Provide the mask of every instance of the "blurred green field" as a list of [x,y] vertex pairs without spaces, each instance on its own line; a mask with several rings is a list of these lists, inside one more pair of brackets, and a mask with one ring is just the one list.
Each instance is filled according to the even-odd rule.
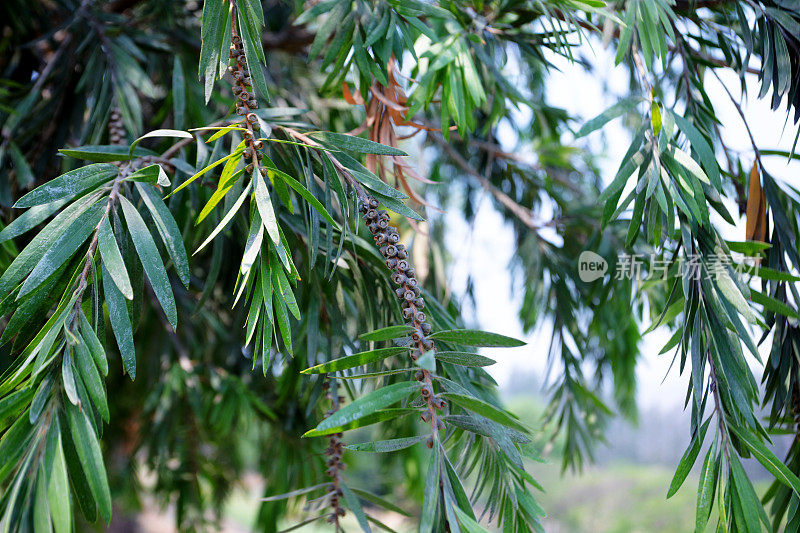
[[[545,463],[530,463],[528,468],[547,492],[536,492],[535,497],[548,514],[543,524],[547,533],[681,533],[694,530],[697,478],[696,473],[691,473],[678,493],[667,501],[666,496],[674,471],[671,466],[625,461],[626,451],[611,449],[611,456],[616,458],[602,464],[588,467],[582,473],[561,472],[558,441],[552,447],[550,456]],[[242,533],[251,531],[258,505],[258,499],[263,493],[258,476],[254,475],[244,486],[232,494],[226,508],[222,531],[229,533]],[[527,396],[512,398],[507,404],[536,434],[542,410],[542,404],[534,398]],[[415,523],[400,516],[371,509],[372,513],[400,533],[415,531]],[[322,519],[294,530],[303,533],[320,533],[332,530]],[[345,530],[352,532],[361,531],[350,514],[345,521]],[[310,517],[304,515],[279,525],[286,528]],[[395,502],[415,514],[414,502]],[[756,490],[761,493],[767,488],[765,483],[756,484]],[[144,528],[147,532],[160,533],[170,530]],[[647,431],[641,428],[637,433],[646,435],[642,445],[646,445]],[[708,529],[712,530],[715,520],[713,515]],[[679,457],[683,449],[674,451]]]

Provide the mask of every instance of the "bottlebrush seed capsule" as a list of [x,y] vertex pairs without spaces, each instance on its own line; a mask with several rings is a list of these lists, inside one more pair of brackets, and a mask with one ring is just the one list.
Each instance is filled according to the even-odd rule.
[[246,118],[247,118],[248,121],[252,123],[258,123],[257,116],[255,113],[248,113]]
[[257,100],[253,99],[251,99],[248,103],[249,107],[253,109],[254,109],[258,108],[258,104]]
[[413,292],[414,291],[404,291],[402,294],[403,298],[407,301],[409,301],[413,300],[415,296]]
[[259,152],[256,152],[256,157],[258,161],[260,161],[262,160],[264,156],[263,153]]
[[239,45],[242,43],[241,38],[238,36],[233,36],[232,39],[233,44],[238,46]]
[[244,116],[246,112],[244,108],[237,106],[236,111],[237,114],[241,116]]
[[408,270],[410,266],[406,260],[400,260],[397,265],[398,269],[402,271],[406,271]]
[[411,267],[410,268],[410,264],[409,267],[407,270],[406,275],[411,278],[415,278],[415,269]]
[[397,264],[397,260],[394,258],[390,258],[386,260],[386,262],[387,268],[392,269],[394,269],[395,268]]
[[397,233],[393,233],[389,235],[389,242],[393,243],[391,244],[396,244],[399,242],[400,238],[398,234]]
[[409,307],[407,307],[403,309],[402,312],[404,319],[409,319],[412,315],[414,310]]
[[423,309],[424,307],[424,301],[422,298],[418,298],[414,300],[414,305],[419,309]]
[[422,339],[422,343],[423,347],[427,350],[431,350],[434,346],[433,343],[434,342],[429,339],[425,338],[426,339]]
[[421,336],[418,332],[415,332],[411,334],[411,338],[413,342],[418,342],[420,341],[422,337]]
[[379,227],[382,229],[387,229],[389,225],[387,220],[380,219],[378,222]]
[[405,289],[401,287],[402,288],[395,289],[395,292],[398,298],[403,298],[405,293]]
[[[417,381],[423,381],[425,377],[425,375],[423,371],[419,370],[417,371],[416,371],[414,376]],[[412,357],[413,358],[414,358],[413,354]]]
[[371,209],[367,211],[367,218],[370,219],[375,219],[377,216],[377,212],[375,209]]
[[261,150],[263,146],[263,142],[259,140],[255,140],[253,144],[254,148],[258,150]]
[[426,446],[430,449],[432,449],[434,444],[434,440],[433,436],[429,436],[426,441]]
[[417,322],[424,323],[426,319],[426,317],[425,313],[419,311],[414,314],[414,318]]
[[423,411],[425,412],[421,413],[420,417],[423,421],[423,422],[429,423],[431,419],[431,413],[428,411]]
[[248,174],[251,174],[253,171],[255,167],[254,167],[253,163],[251,163],[247,165],[245,169]]
[[397,250],[395,246],[391,245],[387,246],[386,247],[386,251],[385,255],[389,257],[393,257],[397,254]]
[[375,198],[371,198],[369,201],[369,206],[374,209],[375,209],[379,206],[379,202]]
[[421,327],[423,334],[427,336],[431,333],[431,325],[423,321],[421,325]]
[[260,168],[259,171],[262,177],[266,178],[267,176],[267,169],[265,168]]
[[426,398],[432,395],[433,392],[430,385],[426,384],[421,388],[420,392],[422,396]]

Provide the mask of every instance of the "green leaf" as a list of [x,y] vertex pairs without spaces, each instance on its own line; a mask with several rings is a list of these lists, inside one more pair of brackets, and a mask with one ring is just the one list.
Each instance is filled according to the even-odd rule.
[[173,112],[173,123],[175,127],[180,129],[184,127],[184,121],[186,106],[186,91],[185,78],[180,56],[175,54],[173,64],[172,86]]
[[103,346],[92,328],[92,327],[85,315],[81,311],[80,316],[80,331],[81,335],[86,342],[90,352],[94,360],[96,365],[101,372],[103,376],[108,376],[108,363]]
[[350,489],[359,497],[369,502],[404,516],[411,516],[408,512],[381,497],[364,490],[354,488]]
[[240,195],[224,216],[220,222],[211,233],[195,251],[193,255],[199,252],[218,235],[221,231],[225,229],[230,222],[238,212],[244,202],[247,198],[251,190],[252,182],[246,185],[240,194]]
[[420,386],[418,382],[401,382],[386,386],[365,395],[346,405],[321,422],[315,429],[320,431],[347,424],[351,422],[372,414],[405,398],[414,391],[418,390]]
[[63,199],[46,204],[36,206],[29,209],[14,220],[0,232],[0,243],[5,242],[29,231],[48,218],[67,203],[68,199]]
[[277,246],[281,246],[281,238],[277,220],[269,193],[263,178],[260,174],[257,169],[254,169],[252,178],[255,183],[255,194],[256,204],[263,222],[271,241]]
[[575,136],[578,138],[585,136],[605,126],[608,122],[625,114],[631,111],[642,101],[642,97],[637,96],[623,99],[618,102],[595,117],[586,122],[578,131]]
[[104,421],[110,422],[108,405],[102,380],[88,348],[87,344],[81,338],[75,348],[75,362],[84,384],[92,401]]
[[335,228],[339,229],[339,225],[331,215],[314,195],[298,181],[289,175],[283,172],[273,168],[267,168],[276,174],[280,177],[293,189],[302,197],[317,211]]
[[186,131],[170,129],[157,129],[143,135],[134,140],[129,149],[129,155],[133,155],[135,149],[139,142],[148,138],[163,137],[176,138],[193,139],[192,134]]
[[85,166],[66,173],[44,184],[23,196],[14,204],[14,208],[26,208],[62,200],[68,200],[86,192],[93,190],[112,179],[118,172],[118,168],[110,164],[101,163]]
[[112,229],[107,217],[103,217],[98,230],[98,246],[103,263],[108,270],[112,279],[125,298],[129,300],[133,300],[133,291],[128,273],[126,268]]
[[503,335],[477,330],[461,329],[463,330],[446,330],[436,332],[430,335],[430,338],[446,342],[463,345],[481,347],[516,347],[525,346],[525,342],[509,337]]
[[416,365],[432,373],[436,371],[436,361],[433,350],[429,350],[417,359]]
[[345,483],[341,483],[340,486],[348,508],[352,511],[363,531],[367,533],[372,533],[365,514],[357,497]]
[[48,477],[47,495],[54,527],[55,533],[72,533],[72,509],[66,463],[62,446],[61,435],[58,423],[54,423],[48,433],[44,464]]
[[441,465],[440,450],[440,446],[434,446],[433,451],[430,455],[426,476],[425,489],[423,500],[422,513],[420,519],[420,530],[425,532],[434,531],[438,514],[437,512],[440,492],[440,471]]
[[750,296],[752,301],[763,306],[765,311],[769,311],[781,314],[788,317],[800,320],[800,315],[797,311],[780,301],[761,292],[751,288],[750,291]]
[[407,325],[399,325],[395,326],[391,326],[383,328],[359,335],[359,338],[365,341],[381,341],[390,340],[403,337],[412,332],[414,329]]
[[730,425],[729,428],[747,447],[758,461],[779,481],[789,487],[800,497],[800,479],[761,442],[748,430]]
[[528,429],[524,425],[511,415],[505,411],[494,406],[478,398],[452,393],[444,393],[442,396],[463,408],[489,419],[502,425],[514,429],[523,433],[528,433]]
[[78,249],[94,231],[104,214],[103,204],[97,203],[80,215],[52,245],[45,253],[30,273],[18,294],[17,299],[21,298],[37,287],[52,275],[73,256]]
[[365,442],[347,445],[344,447],[350,450],[355,451],[378,453],[392,452],[410,447],[424,439],[425,435],[411,437],[390,439],[386,440]]
[[695,436],[680,461],[672,480],[667,494],[667,498],[671,497],[676,493],[683,483],[694,464],[701,447],[711,419],[710,418],[700,427],[699,434]]
[[695,533],[702,533],[705,529],[708,522],[713,502],[716,489],[717,469],[717,462],[715,458],[716,453],[712,446],[708,451],[701,469],[697,496]]
[[408,154],[396,148],[359,137],[345,134],[330,132],[314,132],[311,136],[322,140],[338,148],[354,152],[368,154],[396,156],[407,156]]
[[153,164],[138,170],[129,175],[125,180],[138,183],[158,184],[159,186],[168,187],[172,184],[161,166],[158,164]]
[[177,328],[178,315],[174,298],[168,277],[155,243],[140,214],[128,199],[120,195],[120,202],[134,246],[155,294],[173,328]]
[[59,149],[60,153],[73,158],[101,163],[124,161],[128,161],[133,158],[144,157],[148,156],[153,157],[158,157],[157,153],[146,148],[138,147],[131,154],[128,147],[119,145],[87,145],[73,148]]
[[173,263],[180,279],[184,286],[188,289],[190,280],[190,273],[187,253],[183,241],[182,235],[178,226],[169,209],[163,201],[157,189],[151,185],[137,183],[136,186],[155,223],[157,229]]
[[67,405],[66,409],[72,438],[80,463],[102,519],[108,526],[111,518],[111,499],[106,472],[99,444],[93,428],[85,412],[75,405]]
[[409,347],[391,347],[355,353],[351,355],[329,361],[301,371],[302,374],[319,374],[352,368],[379,361],[391,356],[409,352]]
[[470,367],[480,367],[493,365],[497,362],[495,360],[480,355],[467,352],[449,351],[443,351],[439,352],[436,352],[435,357],[443,362]]
[[113,281],[105,266],[102,266],[103,287],[108,310],[109,318],[123,362],[123,367],[133,381],[136,373],[136,364],[135,351],[131,324],[125,299]]
[[[240,32],[248,69],[254,83],[254,88],[260,96],[269,102],[269,93],[262,65],[258,58],[263,56],[263,52],[260,37],[260,32],[255,28],[248,24],[244,19],[244,10],[240,9],[238,13]],[[243,3],[239,0],[239,4]]]
[[414,413],[419,413],[419,409],[407,408],[392,408],[390,409],[383,409],[343,425],[333,427],[325,429],[316,429],[310,430],[303,435],[303,438],[323,436],[363,427],[377,423],[391,420]]
[[680,130],[684,133],[698,157],[710,179],[716,188],[720,188],[721,185],[719,168],[713,150],[701,132],[690,121],[674,112],[667,110],[672,117]]
[[6,269],[0,280],[0,294],[8,294],[34,267],[55,242],[71,224],[97,201],[100,193],[96,193],[85,197],[67,207],[39,232]]

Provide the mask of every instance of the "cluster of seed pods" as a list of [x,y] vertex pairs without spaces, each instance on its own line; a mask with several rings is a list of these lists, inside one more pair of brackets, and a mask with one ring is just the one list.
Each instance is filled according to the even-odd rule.
[[[401,302],[403,316],[411,328],[411,339],[413,343],[411,358],[416,361],[426,353],[434,349],[434,343],[428,336],[432,329],[423,310],[424,302],[414,269],[410,265],[408,253],[404,245],[399,242],[400,238],[396,228],[390,225],[390,218],[386,210],[379,210],[379,201],[363,192],[359,197],[359,208],[368,228],[386,261],[386,265],[392,272],[391,278],[397,287],[394,291]],[[431,373],[427,370],[421,369],[415,373],[415,377],[421,384],[420,392],[427,408],[421,415],[423,421],[432,425],[432,432],[426,443],[430,449],[444,424],[436,412],[445,408],[445,401],[434,393]]]
[[[345,510],[339,505],[340,499],[344,496],[339,486],[339,473],[346,468],[346,464],[342,460],[344,450],[344,446],[342,440],[343,433],[339,432],[330,435],[328,447],[324,451],[326,457],[327,475],[332,478],[332,483],[328,491],[330,500],[330,504],[332,511],[327,518],[327,523],[336,524],[338,529],[339,518],[345,516]],[[323,388],[326,392],[326,396],[331,402],[332,406],[325,416],[329,417],[337,411],[340,404],[345,399],[332,389],[331,391],[330,382],[326,380],[323,384]]]
[[109,139],[110,144],[115,145],[123,144],[126,138],[126,131],[122,117],[118,107],[114,106],[110,113],[108,125]]
[[[232,63],[228,69],[233,79],[233,93],[236,99],[236,114],[243,117],[241,125],[244,129],[242,133],[245,141],[245,148],[243,154],[246,165],[245,170],[247,174],[252,174],[254,170],[259,167],[259,163],[263,158],[261,151],[263,144],[258,138],[258,134],[261,130],[257,115],[252,111],[258,108],[258,103],[255,96],[251,91],[252,87],[252,79],[249,72],[241,39],[236,33],[236,26],[234,23],[233,28],[232,43],[230,47],[230,56]],[[265,177],[267,173],[266,168],[259,168],[260,173]]]

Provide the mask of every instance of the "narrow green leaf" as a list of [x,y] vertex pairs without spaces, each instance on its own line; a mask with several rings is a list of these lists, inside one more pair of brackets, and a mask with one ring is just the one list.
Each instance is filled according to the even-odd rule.
[[94,231],[102,216],[104,211],[102,204],[98,203],[93,206],[76,219],[45,253],[31,272],[17,295],[18,300],[30,292],[56,272],[66,263]]
[[326,362],[304,370],[300,373],[305,374],[319,374],[332,372],[356,367],[382,360],[388,357],[408,352],[410,348],[406,347],[392,347],[361,352]]
[[407,408],[392,408],[380,410],[353,421],[346,424],[325,429],[316,429],[310,430],[303,435],[303,438],[323,436],[363,427],[377,423],[391,420],[414,413],[419,413],[419,409]]
[[311,136],[322,140],[338,148],[354,152],[368,154],[398,156],[407,156],[408,154],[396,148],[389,146],[356,136],[331,132],[314,132]]
[[87,345],[83,339],[80,339],[75,348],[75,363],[89,396],[94,404],[103,420],[110,422],[109,409],[102,380]]
[[711,419],[709,418],[701,427],[698,435],[695,436],[680,461],[670,485],[666,498],[672,497],[682,485],[687,476],[694,464],[701,447]]
[[108,363],[103,346],[92,328],[92,327],[85,315],[81,312],[80,321],[81,319],[80,330],[81,335],[86,342],[88,347],[97,367],[104,377],[108,375]]
[[183,241],[182,235],[178,226],[169,209],[163,201],[157,189],[151,185],[137,183],[136,186],[155,223],[157,229],[173,263],[180,279],[185,287],[189,288],[190,273],[187,253]]
[[104,217],[100,224],[98,232],[98,246],[103,263],[108,270],[112,279],[125,298],[129,300],[133,300],[133,291],[128,273],[126,268],[112,229],[107,217]]
[[108,526],[111,518],[111,499],[106,472],[99,444],[93,428],[84,411],[80,410],[77,406],[67,405],[67,414],[75,448],[83,471],[98,507],[101,518]]
[[423,440],[426,436],[425,435],[411,437],[391,439],[387,440],[374,441],[352,444],[345,446],[349,450],[355,451],[379,453],[391,452],[407,448]]
[[391,326],[372,331],[373,332],[364,333],[358,337],[365,341],[380,341],[391,340],[397,338],[404,337],[412,331],[411,327],[407,325],[399,325],[395,326]]
[[173,328],[177,328],[178,315],[174,298],[168,277],[155,243],[140,214],[128,199],[120,195],[120,202],[134,246],[155,294]]
[[316,430],[323,430],[343,425],[374,413],[397,402],[406,397],[414,391],[419,389],[420,385],[416,382],[401,382],[386,386],[365,395],[346,405],[324,420],[317,426]]
[[430,335],[430,338],[446,342],[463,345],[481,347],[514,347],[525,346],[525,342],[499,334],[476,330],[461,329],[463,330],[446,330],[436,332]]
[[459,394],[451,393],[444,393],[442,396],[463,408],[489,419],[502,425],[514,429],[523,433],[528,433],[529,430],[519,421],[507,412],[488,403],[480,399]]
[[441,361],[462,366],[473,367],[480,367],[493,365],[497,362],[492,359],[476,354],[467,352],[449,351],[442,351],[440,352],[436,352],[435,357]]
[[50,203],[36,206],[31,208],[14,220],[0,232],[0,243],[5,242],[29,231],[48,218],[67,203],[68,199],[61,199]]
[[100,163],[82,167],[66,173],[44,184],[23,196],[15,203],[14,208],[26,208],[51,203],[55,201],[71,199],[81,194],[93,190],[112,179],[118,172],[118,168],[110,164]]
[[131,324],[125,299],[113,281],[104,265],[102,271],[103,285],[110,321],[122,359],[124,368],[131,378],[135,380],[136,368],[135,351]]

